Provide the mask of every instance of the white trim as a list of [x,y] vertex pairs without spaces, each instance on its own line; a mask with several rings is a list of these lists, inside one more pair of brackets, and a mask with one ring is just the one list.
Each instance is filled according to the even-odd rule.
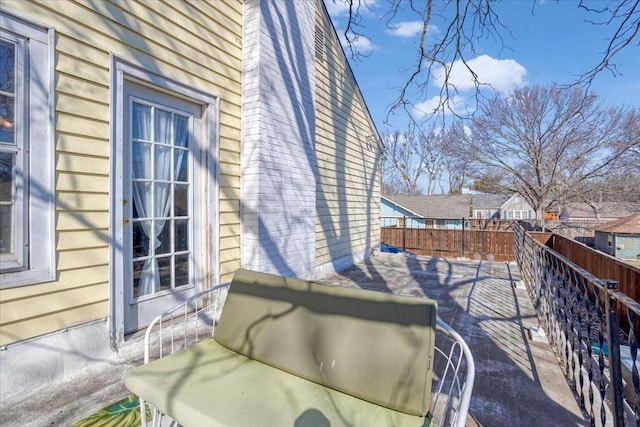
[[[55,223],[55,188],[54,91],[54,57],[55,31],[52,27],[36,23],[0,6],[0,26],[3,30],[20,36],[28,40],[29,83],[25,94],[28,98],[28,109],[25,124],[29,130],[29,136],[25,140],[29,153],[24,163],[29,165],[22,170],[28,170],[28,186],[25,178],[24,217],[29,220],[21,220],[25,227],[25,240],[28,244],[28,250],[26,268],[20,271],[2,273],[1,289],[52,281],[56,278]],[[40,83],[36,76],[46,76]],[[39,141],[38,147],[34,146],[34,141]]]
[[123,176],[115,176],[124,169],[118,162],[123,160],[122,143],[124,127],[116,124],[124,122],[123,111],[124,84],[125,80],[153,89],[201,106],[204,123],[200,144],[201,151],[200,158],[202,162],[196,173],[200,173],[201,189],[209,199],[200,205],[198,215],[207,214],[207,220],[203,222],[209,237],[201,243],[201,257],[194,260],[205,273],[214,271],[215,277],[201,277],[202,286],[206,288],[219,283],[220,273],[220,252],[219,173],[219,133],[220,97],[214,93],[203,91],[151,70],[144,69],[111,52],[110,57],[111,82],[110,107],[111,126],[110,133],[111,156],[110,173],[110,247],[109,254],[111,267],[109,272],[110,312],[111,317],[110,328],[112,343],[116,345],[124,340],[124,314],[125,300],[122,286],[117,286],[117,264],[122,263],[124,243],[121,238],[123,234],[122,219],[123,210],[122,203],[115,199],[118,194],[123,194]]

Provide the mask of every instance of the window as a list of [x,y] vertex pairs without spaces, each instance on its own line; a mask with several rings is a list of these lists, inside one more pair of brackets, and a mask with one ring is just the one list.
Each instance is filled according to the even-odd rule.
[[522,210],[507,210],[505,218],[510,220],[531,219],[530,211]]
[[24,21],[0,9],[0,259],[1,287],[11,287],[54,279],[54,184],[52,122],[52,93],[53,70],[51,66],[53,30]]

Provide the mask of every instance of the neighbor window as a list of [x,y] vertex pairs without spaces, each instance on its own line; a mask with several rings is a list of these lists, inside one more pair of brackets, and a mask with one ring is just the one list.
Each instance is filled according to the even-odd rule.
[[513,219],[517,220],[524,219],[531,219],[530,211],[524,210],[510,210],[506,211],[506,219],[513,220]]
[[54,259],[53,246],[53,220],[54,209],[52,117],[51,106],[52,71],[50,63],[53,31],[24,21],[0,10],[0,261],[1,287],[10,287],[53,279]]

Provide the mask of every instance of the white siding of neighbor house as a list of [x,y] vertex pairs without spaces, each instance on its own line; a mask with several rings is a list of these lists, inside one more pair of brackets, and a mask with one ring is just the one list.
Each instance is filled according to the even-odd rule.
[[220,201],[220,266],[222,281],[228,280],[240,264],[240,115],[242,4],[238,1],[212,2],[193,1],[111,2],[2,0],[2,7],[24,19],[36,21],[55,29],[55,176],[57,277],[55,281],[0,290],[0,346],[109,316],[110,168],[110,52],[136,65],[183,83],[220,96],[220,160],[219,169]]
[[320,37],[316,37],[316,49],[320,48],[322,52],[317,52],[315,65],[316,71],[315,85],[316,103],[316,155],[317,159],[316,198],[316,261],[319,275],[327,268],[340,269],[357,259],[368,256],[379,243],[380,180],[377,165],[380,159],[380,149],[378,135],[336,36],[322,5],[319,3],[316,19]]

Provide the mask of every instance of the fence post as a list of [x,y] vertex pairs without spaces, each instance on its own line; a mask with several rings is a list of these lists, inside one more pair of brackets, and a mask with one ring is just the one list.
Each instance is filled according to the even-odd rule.
[[462,219],[462,237],[461,242],[462,246],[461,251],[461,258],[465,258],[465,225],[464,216]]
[[539,252],[534,245],[533,252],[533,261],[535,289],[535,298],[536,296],[535,306],[536,310],[540,310],[540,295],[541,291],[540,276]]
[[617,280],[607,280],[606,282],[608,291],[605,299],[606,321],[609,361],[609,367],[611,378],[611,400],[614,425],[620,427],[624,426],[624,417],[623,394],[621,365],[618,329],[619,329],[614,304],[615,299],[610,291],[616,289],[618,284]]
[[402,234],[403,251],[407,252],[406,251],[406,225],[407,217],[405,216],[403,216],[403,236]]

